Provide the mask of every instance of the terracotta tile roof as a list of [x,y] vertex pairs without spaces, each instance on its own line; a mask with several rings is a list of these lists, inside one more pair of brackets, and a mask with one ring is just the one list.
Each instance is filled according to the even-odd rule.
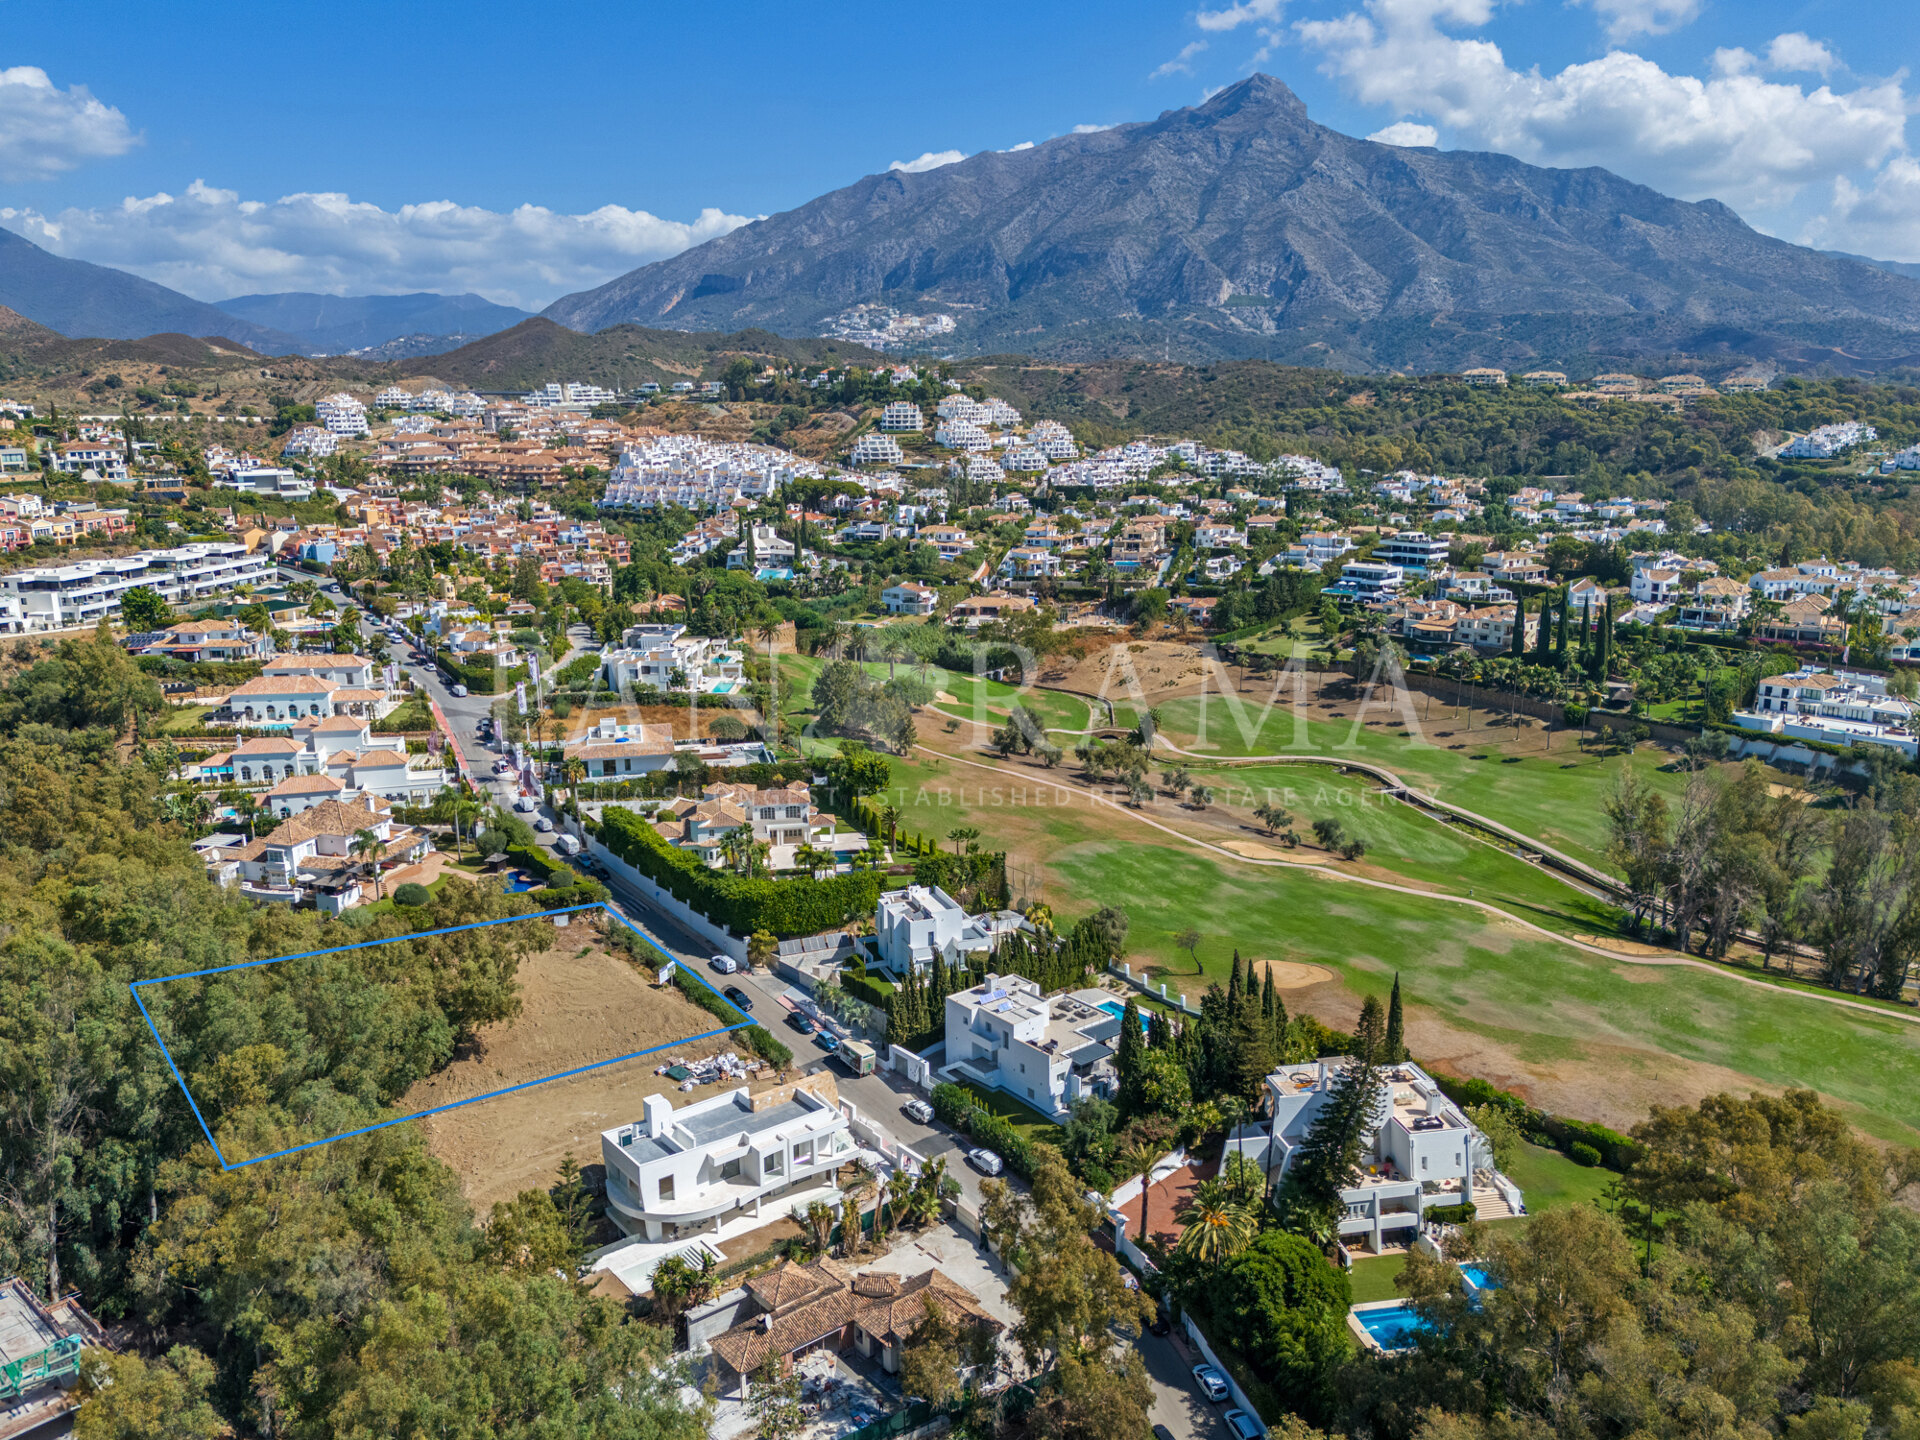
[[379,690],[363,688],[343,688],[333,692],[334,703],[378,703],[387,699],[387,692]]
[[320,677],[267,675],[247,682],[229,693],[233,698],[271,697],[289,695],[327,694],[338,688],[336,682]]
[[244,741],[231,752],[237,758],[249,758],[259,756],[281,757],[303,753],[303,747],[295,741],[277,737],[258,737]]
[[1000,1328],[973,1294],[935,1268],[906,1279],[877,1272],[859,1277],[853,1288],[860,1302],[855,1315],[856,1323],[871,1336],[886,1343],[895,1345],[909,1336],[924,1322],[929,1297],[954,1321],[980,1323]]
[[790,1260],[763,1275],[747,1282],[746,1289],[764,1310],[777,1315],[802,1303],[845,1289],[851,1276],[828,1256],[810,1264],[800,1264]]
[[368,659],[354,654],[327,654],[278,656],[266,663],[263,668],[266,673],[303,671],[315,669],[342,668],[349,666],[366,666],[371,663]]
[[329,776],[319,775],[301,775],[284,779],[267,792],[267,797],[338,793],[342,787],[341,782]]

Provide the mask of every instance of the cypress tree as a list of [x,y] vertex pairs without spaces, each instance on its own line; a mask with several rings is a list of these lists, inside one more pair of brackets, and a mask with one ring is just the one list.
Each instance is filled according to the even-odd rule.
[[1544,666],[1550,662],[1550,649],[1553,636],[1551,622],[1552,598],[1549,594],[1541,597],[1541,602],[1534,649],[1535,662]]
[[1525,598],[1521,596],[1515,599],[1515,613],[1510,647],[1512,658],[1523,661],[1525,652],[1524,622],[1526,615]]
[[1563,589],[1559,609],[1557,640],[1557,652],[1563,668],[1567,660],[1569,640],[1569,629],[1570,591]]
[[1384,1059],[1390,1063],[1398,1063],[1407,1059],[1407,1052],[1404,1042],[1404,1026],[1400,975],[1396,972],[1389,1002],[1384,1039]]
[[1121,1022],[1121,1031],[1116,1045],[1115,1064],[1119,1080],[1119,1093],[1122,1109],[1131,1113],[1139,1110],[1141,1057],[1143,1050],[1139,1001],[1131,996],[1126,1003]]
[[1227,996],[1229,1011],[1237,1010],[1242,992],[1242,980],[1241,959],[1236,948],[1233,952],[1231,970]]
[[1264,975],[1261,997],[1261,1014],[1268,1021],[1270,1026],[1275,1013],[1277,998],[1270,965]]
[[944,950],[936,950],[932,964],[932,1000],[944,1010],[944,1000],[952,992],[950,976]]

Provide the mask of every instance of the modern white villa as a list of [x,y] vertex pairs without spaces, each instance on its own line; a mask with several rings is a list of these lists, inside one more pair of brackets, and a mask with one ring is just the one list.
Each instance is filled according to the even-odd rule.
[[1043,1113],[1064,1119],[1074,1102],[1090,1094],[1111,1095],[1117,1079],[1113,1059],[1125,1005],[1103,990],[1086,989],[1048,999],[1035,982],[1021,977],[988,974],[980,985],[949,995],[945,1003],[946,1064],[941,1074],[1008,1092]]
[[1032,926],[1015,911],[994,911],[970,916],[961,904],[941,888],[915,885],[883,892],[876,908],[875,923],[880,966],[902,979],[911,968],[923,970],[931,966],[935,953],[944,954],[950,964],[976,952],[992,952],[1002,938]]
[[[1338,1226],[1342,1242],[1375,1252],[1415,1240],[1427,1209],[1473,1202],[1482,1221],[1523,1212],[1521,1191],[1495,1169],[1490,1142],[1417,1064],[1405,1062],[1382,1070],[1383,1084],[1366,1141],[1358,1181],[1341,1194],[1347,1208]],[[1267,1077],[1271,1125],[1245,1126],[1227,1143],[1260,1165],[1273,1185],[1279,1184],[1333,1090],[1338,1073],[1351,1062],[1343,1056],[1282,1067]]]
[[853,1157],[857,1147],[830,1075],[822,1074],[751,1097],[745,1086],[676,1110],[665,1095],[647,1096],[643,1120],[604,1131],[601,1138],[607,1177],[608,1213],[625,1234],[651,1241],[686,1239],[719,1232],[726,1221],[744,1214],[758,1217],[769,1204],[775,1219],[786,1212],[785,1197],[831,1184],[834,1171]]

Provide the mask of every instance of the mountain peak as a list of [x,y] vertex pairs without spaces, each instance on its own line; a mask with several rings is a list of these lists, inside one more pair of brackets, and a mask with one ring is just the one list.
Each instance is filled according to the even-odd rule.
[[1283,81],[1262,72],[1258,72],[1217,92],[1196,108],[1196,113],[1218,117],[1239,114],[1243,112],[1301,123],[1309,119],[1306,105]]

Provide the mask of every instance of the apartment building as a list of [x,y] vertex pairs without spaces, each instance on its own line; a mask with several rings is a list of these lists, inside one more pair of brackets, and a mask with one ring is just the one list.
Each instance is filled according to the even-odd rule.
[[1424,531],[1398,531],[1375,544],[1372,554],[1374,560],[1397,565],[1410,575],[1424,576],[1447,565],[1451,541],[1447,537],[1428,535]]
[[366,406],[354,397],[343,392],[330,395],[316,402],[314,406],[316,418],[328,433],[337,436],[363,436],[369,433]]
[[1125,1008],[1102,990],[1088,989],[1048,999],[1033,980],[989,973],[979,985],[947,996],[944,1008],[946,1064],[941,1074],[1012,1094],[1044,1114],[1064,1119],[1075,1102],[1089,1095],[1111,1095],[1118,1079],[1113,1062]]
[[760,1214],[769,1202],[783,1215],[782,1199],[803,1190],[832,1185],[834,1172],[858,1149],[830,1075],[818,1075],[753,1096],[747,1086],[675,1109],[664,1094],[643,1099],[643,1119],[601,1133],[608,1214],[625,1234],[655,1242],[717,1232],[729,1217]]
[[881,430],[894,433],[919,432],[924,428],[924,418],[919,406],[907,401],[892,401],[884,407],[879,423]]
[[1831,459],[1851,447],[1877,439],[1877,431],[1874,426],[1852,421],[1818,427],[1792,440],[1779,452],[1782,458],[1799,459]]
[[272,569],[272,558],[264,551],[250,552],[240,543],[213,541],[107,559],[82,560],[66,565],[29,567],[0,576],[0,624],[10,632],[50,630],[94,625],[103,615],[117,619],[121,600],[129,590],[144,586],[154,589],[171,605],[186,607],[197,601],[231,593],[243,584],[259,584]]
[[904,462],[904,454],[898,442],[889,435],[876,432],[868,432],[857,439],[849,452],[848,461],[853,466],[872,465],[897,466]]
[[1362,604],[1384,599],[1400,590],[1405,580],[1405,573],[1400,566],[1374,561],[1360,561],[1343,564],[1339,581],[1323,589],[1324,594]]
[[928,616],[934,614],[938,603],[939,595],[937,589],[914,582],[903,582],[883,590],[881,596],[883,606],[889,614]]
[[51,466],[58,473],[80,475],[90,470],[104,480],[119,483],[127,482],[128,474],[123,450],[120,446],[97,440],[83,440],[55,445]]

